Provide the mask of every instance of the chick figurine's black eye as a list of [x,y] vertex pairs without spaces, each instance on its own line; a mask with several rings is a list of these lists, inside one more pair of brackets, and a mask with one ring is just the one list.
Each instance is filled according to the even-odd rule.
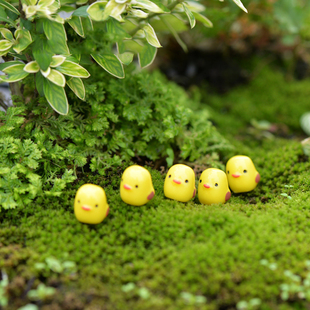
[[170,178],[171,178],[171,175],[167,176]]
[[80,200],[78,200],[78,203],[80,203]]
[[229,174],[229,171],[227,171],[227,174]]
[[185,183],[188,183],[190,181],[186,180],[185,179]]
[[138,185],[135,185],[136,188],[138,188]]
[[243,173],[247,173],[247,170],[243,170]]
[[200,184],[202,181],[203,180],[200,180]]
[[96,204],[95,207],[98,208],[98,204]]
[[215,187],[218,187],[218,183],[215,183]]

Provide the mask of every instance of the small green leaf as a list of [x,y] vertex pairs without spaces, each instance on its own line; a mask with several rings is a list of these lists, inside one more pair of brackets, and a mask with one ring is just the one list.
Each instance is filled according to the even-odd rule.
[[183,2],[183,7],[186,14],[189,20],[189,21],[191,28],[191,29],[195,27],[196,22],[195,18],[193,14]]
[[80,78],[74,78],[74,77],[67,81],[67,84],[71,90],[75,93],[76,96],[82,100],[86,99],[85,98],[85,88],[83,82]]
[[58,71],[54,69],[51,69],[49,74],[46,78],[55,84],[62,87],[65,87],[66,81],[66,80],[63,74]]
[[16,43],[13,48],[15,51],[15,52],[19,54],[19,53],[27,48],[32,42],[32,38],[30,32],[27,30],[19,29],[15,31]]
[[139,53],[143,50],[144,46],[144,45],[137,42],[137,40],[126,40],[121,43],[123,44],[118,44],[119,46],[119,51],[123,50],[122,51],[122,52],[129,51],[135,53]]
[[110,16],[114,18],[119,21],[123,21],[121,15],[124,11],[126,7],[126,3],[118,3],[114,0],[110,0],[107,4],[104,11],[103,16],[103,20],[105,20]]
[[13,35],[11,31],[5,28],[0,28],[0,31],[3,37],[8,40],[10,41],[14,41],[14,39]]
[[233,0],[234,3],[245,12],[248,13],[247,9],[246,9],[240,0]]
[[24,64],[19,62],[18,64],[15,64],[11,66],[8,66],[4,69],[2,69],[3,72],[7,74],[15,74],[21,71],[23,71],[24,66],[25,66]]
[[0,0],[0,6],[4,6],[3,7],[18,15],[20,15],[19,11],[12,5],[6,1],[2,0]]
[[141,52],[138,53],[139,62],[142,69],[150,65],[154,60],[156,56],[157,50],[157,48],[151,45],[147,44],[143,47],[143,48]]
[[[136,0],[135,2],[134,0],[133,7],[136,8],[140,8],[145,9],[153,13],[163,13],[167,12],[167,8],[163,9],[158,5],[153,2],[155,1],[143,0]],[[168,11],[169,13],[169,10]]]
[[162,1],[158,0],[152,0],[151,2],[158,6],[162,11],[166,13],[170,13],[170,11],[167,7],[162,4]]
[[70,20],[68,20],[68,23],[74,30],[79,36],[84,37],[84,31],[82,22],[81,17],[76,16],[72,16]]
[[37,4],[38,6],[47,7],[51,5],[56,1],[54,0],[39,0]]
[[45,70],[40,70],[41,74],[46,78],[50,73],[51,69],[52,68],[48,67],[47,70],[43,71]]
[[32,61],[30,62],[24,67],[24,71],[28,72],[29,73],[37,73],[40,69],[39,65],[38,64],[36,61]]
[[3,7],[0,6],[0,22],[9,23],[12,27],[16,28],[16,26],[15,22],[11,19],[3,8]]
[[23,64],[19,61],[10,61],[2,63],[0,65],[0,71],[2,71],[6,68],[14,65],[18,65]]
[[87,78],[90,76],[89,72],[84,68],[78,64],[71,61],[65,60],[61,65],[56,68],[57,70],[66,75],[74,77]]
[[105,54],[101,55],[97,54],[90,54],[93,58],[101,67],[114,76],[118,77],[119,78],[124,78],[125,76],[123,66],[120,60],[113,54]]
[[201,14],[200,13],[192,12],[194,16],[196,19],[197,20],[203,23],[204,26],[211,28],[213,27],[213,24],[212,23],[208,18]]
[[20,63],[21,64],[16,64],[12,66],[6,67],[5,69],[1,70],[8,75],[6,76],[0,76],[0,80],[9,83],[16,82],[23,79],[29,75],[29,73],[25,72],[23,69],[25,65]]
[[99,21],[103,21],[104,19],[104,13],[107,2],[108,1],[99,1],[92,4],[87,8],[87,12],[91,18],[92,20]]
[[11,41],[5,40],[0,40],[0,51],[5,51],[11,48],[13,44]]
[[126,53],[118,54],[118,57],[123,64],[128,65],[133,61],[133,58],[134,54],[129,52],[124,52]]
[[52,52],[48,43],[46,39],[39,37],[38,37],[34,43],[32,48],[33,52],[34,59],[37,61],[40,67],[43,71],[47,70],[52,60],[53,52]]
[[146,39],[150,45],[151,45],[158,48],[162,46],[161,45],[152,26],[150,24],[146,24],[143,28],[145,35]]
[[136,285],[134,283],[130,282],[126,284],[121,287],[122,291],[126,293],[131,291],[135,289]]
[[64,25],[60,24],[61,23],[54,22],[48,19],[44,19],[43,22],[43,26],[44,32],[46,36],[49,41],[50,46],[52,50],[55,54],[59,54],[68,55],[70,54],[67,44],[67,37]]
[[50,67],[57,67],[61,65],[66,59],[66,57],[59,55],[56,55],[52,56],[52,61],[50,65]]
[[65,91],[63,87],[58,86],[46,79],[44,79],[43,86],[44,94],[47,100],[53,109],[58,113],[62,115],[67,115],[69,110],[69,107],[68,102]]
[[200,3],[195,1],[188,1],[184,3],[189,10],[193,12],[201,12],[205,11],[206,7]]
[[87,11],[88,11],[89,6],[87,5],[80,7],[74,11],[72,15],[75,16],[84,17],[88,17],[89,15]]

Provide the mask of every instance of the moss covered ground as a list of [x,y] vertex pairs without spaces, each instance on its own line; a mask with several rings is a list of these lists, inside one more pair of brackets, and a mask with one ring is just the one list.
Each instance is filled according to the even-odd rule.
[[[261,175],[261,182],[253,192],[235,195],[225,204],[206,206],[199,204],[197,198],[187,203],[181,203],[164,198],[163,187],[165,174],[150,168],[156,193],[154,199],[145,206],[133,207],[122,202],[118,192],[121,174],[125,167],[112,170],[104,177],[87,172],[63,195],[58,199],[46,197],[36,201],[30,209],[18,210],[19,216],[11,212],[0,220],[0,269],[8,274],[9,282],[7,289],[9,304],[6,309],[16,309],[31,302],[46,310],[73,309],[235,309],[238,303],[239,309],[309,309],[310,303],[302,296],[301,290],[306,295],[310,288],[307,281],[301,282],[308,276],[307,262],[310,258],[310,208],[309,175],[310,161],[303,153],[300,142],[298,123],[299,114],[306,111],[310,81],[287,83],[280,74],[271,72],[258,76],[251,84],[240,88],[222,98],[211,96],[205,101],[212,106],[213,121],[235,147],[233,154],[245,154],[251,157]],[[77,222],[73,213],[73,202],[76,189],[86,182],[95,183],[105,188],[110,206],[110,214],[100,225],[92,226]],[[274,135],[267,139],[257,133],[249,134],[249,121],[253,117],[284,125],[289,129],[285,138]],[[76,269],[69,273],[36,268],[37,264],[52,256],[60,262],[71,260],[76,263]],[[56,288],[56,293],[50,297],[46,296],[34,301],[29,300],[28,292],[40,283]],[[288,296],[284,297],[280,284],[287,284]],[[296,99],[305,101],[303,106],[296,105]],[[287,270],[300,277],[289,277]],[[290,284],[300,282],[298,290]],[[223,157],[223,165],[232,153]]]

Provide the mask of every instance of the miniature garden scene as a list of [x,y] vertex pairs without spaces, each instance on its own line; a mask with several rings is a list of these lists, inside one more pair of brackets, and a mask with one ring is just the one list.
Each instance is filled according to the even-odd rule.
[[195,0],[102,0],[98,1],[46,0],[0,0],[0,309],[17,310],[186,309],[282,309],[309,309],[310,305],[310,115],[310,4],[308,0],[227,0],[223,1]]

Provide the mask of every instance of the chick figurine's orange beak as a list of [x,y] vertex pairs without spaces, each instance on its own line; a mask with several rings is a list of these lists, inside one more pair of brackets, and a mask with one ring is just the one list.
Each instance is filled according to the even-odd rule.
[[229,185],[232,191],[236,193],[247,192],[254,190],[260,180],[260,175],[256,169],[251,159],[247,156],[242,155],[238,155],[233,157],[228,160],[226,167],[226,173]]
[[200,203],[208,205],[219,203],[225,203],[231,197],[231,193],[228,186],[228,181],[225,173],[221,170],[213,168],[210,168],[203,171],[201,175],[199,180],[198,191],[198,198]]
[[181,164],[176,164],[171,167],[168,172],[165,179],[164,186],[164,195],[168,198],[176,200],[182,202],[186,202],[195,197],[196,192],[195,183],[195,174],[192,168],[188,166]]
[[104,220],[104,218],[108,215],[109,211],[109,205],[107,204],[107,200],[106,195],[104,190],[99,186],[91,184],[83,184],[78,190],[75,197],[74,204],[74,212],[76,217],[80,222],[90,224],[98,224]]
[[136,206],[141,206],[145,204],[151,200],[155,196],[155,191],[152,182],[151,176],[148,170],[140,166],[136,165],[132,165],[126,169],[123,173],[120,185],[120,192],[121,198],[125,203]]

